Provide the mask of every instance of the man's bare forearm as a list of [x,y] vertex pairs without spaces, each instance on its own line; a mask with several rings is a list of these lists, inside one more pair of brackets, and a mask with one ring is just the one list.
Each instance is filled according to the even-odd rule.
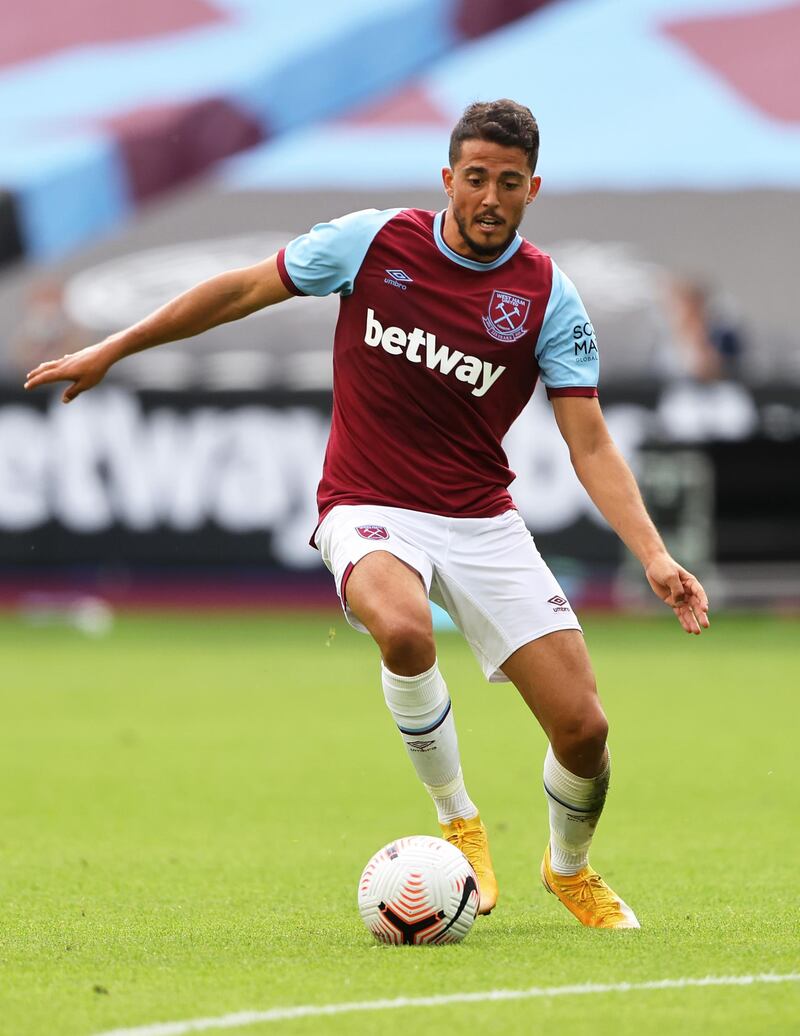
[[636,481],[628,465],[610,438],[591,452],[573,460],[576,473],[592,500],[624,543],[645,567],[652,558],[661,553],[666,553],[666,548],[660,535],[648,514]]
[[58,381],[72,382],[61,397],[65,403],[98,384],[113,364],[127,356],[155,346],[192,337],[221,324],[239,319],[257,310],[289,298],[293,294],[285,286],[278,270],[277,257],[273,256],[259,264],[224,273],[205,281],[174,299],[132,326],[78,352],[44,362],[29,373],[24,387],[29,390]]
[[655,595],[671,607],[686,633],[697,634],[709,626],[707,597],[700,581],[670,556],[646,509],[633,474],[611,438],[596,398],[556,396],[553,401],[555,415],[560,430],[570,450],[570,456],[577,475],[593,501],[621,539],[642,564],[648,582]]
[[109,337],[107,341],[108,354],[112,362],[140,351],[159,345],[193,337],[221,324],[237,320],[258,308],[240,271],[229,271],[201,283],[175,298],[127,329]]

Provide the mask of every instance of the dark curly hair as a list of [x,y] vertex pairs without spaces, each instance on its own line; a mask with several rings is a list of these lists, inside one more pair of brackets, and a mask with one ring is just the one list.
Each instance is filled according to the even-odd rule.
[[517,147],[526,153],[532,174],[536,169],[539,146],[539,131],[537,122],[530,109],[512,100],[506,98],[488,102],[476,102],[468,106],[451,133],[449,149],[449,161],[452,169],[459,158],[463,142],[472,139],[489,141],[508,147]]

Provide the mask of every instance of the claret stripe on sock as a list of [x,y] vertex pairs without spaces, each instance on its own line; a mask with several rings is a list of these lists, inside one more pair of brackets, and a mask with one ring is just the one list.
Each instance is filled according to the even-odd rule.
[[447,704],[439,717],[429,726],[419,729],[414,729],[402,727],[398,723],[398,728],[401,733],[411,736],[421,736],[432,732],[438,728],[444,721],[447,717],[451,709],[451,699],[448,698]]
[[548,788],[547,784],[543,782],[546,794],[553,800],[566,808],[575,812],[590,814],[597,812],[597,807],[596,805],[589,808],[582,807],[578,807],[561,799],[557,796]]

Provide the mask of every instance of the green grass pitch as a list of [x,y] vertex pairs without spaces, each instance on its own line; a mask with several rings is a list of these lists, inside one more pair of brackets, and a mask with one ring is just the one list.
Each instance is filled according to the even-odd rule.
[[[0,1033],[16,1036],[88,1036],[116,1028],[290,1006],[563,985],[800,972],[797,876],[800,859],[800,784],[797,712],[799,621],[788,618],[717,618],[709,634],[690,639],[670,620],[588,617],[584,625],[612,729],[613,775],[610,799],[595,841],[592,862],[637,911],[640,932],[607,933],[583,930],[538,883],[538,866],[548,830],[540,779],[545,740],[512,688],[485,684],[466,646],[455,633],[439,635],[440,659],[453,695],[467,783],[489,827],[502,898],[459,947],[377,948],[361,924],[355,905],[356,882],[368,857],[392,837],[436,831],[434,810],[416,780],[382,701],[374,646],[332,614],[291,617],[250,613],[213,616],[121,615],[110,635],[93,641],[68,628],[30,628],[11,615],[1,619],[0,742]],[[439,1031],[582,1034],[788,1034],[800,1031],[800,982],[774,985],[647,990],[307,1018],[229,1028],[225,1032],[310,1034]]]

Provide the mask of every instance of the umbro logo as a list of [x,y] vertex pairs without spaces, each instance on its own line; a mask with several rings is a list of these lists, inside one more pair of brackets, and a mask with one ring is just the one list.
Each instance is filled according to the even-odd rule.
[[386,269],[385,271],[388,276],[384,279],[384,283],[400,288],[402,290],[407,290],[407,285],[413,283],[413,278],[407,274],[404,270],[397,268],[393,269]]
[[435,750],[436,744],[435,738],[430,740],[418,741],[407,741],[406,743],[408,750],[416,752],[426,752],[431,750]]
[[567,612],[571,610],[566,599],[558,595],[556,595],[547,600],[553,607],[553,612]]

